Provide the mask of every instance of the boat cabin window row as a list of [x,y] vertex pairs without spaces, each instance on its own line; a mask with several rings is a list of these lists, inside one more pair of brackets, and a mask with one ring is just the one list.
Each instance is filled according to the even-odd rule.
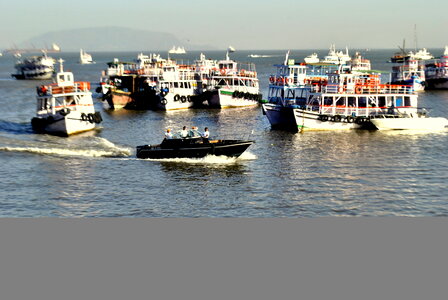
[[256,81],[249,79],[240,79],[236,78],[232,79],[233,78],[230,78],[226,79],[220,79],[217,84],[219,86],[240,86],[253,87],[257,87],[257,85]]
[[162,84],[162,88],[180,88],[191,89],[192,87],[192,86],[191,82],[169,82]]
[[[368,97],[364,96],[358,97],[349,97],[340,96],[342,97],[334,96],[324,96],[323,99],[322,105],[327,106],[337,106],[360,107],[377,107],[381,108],[394,106],[397,107],[411,107],[412,105],[411,97],[407,96],[390,96]],[[315,105],[319,105],[316,102]]]

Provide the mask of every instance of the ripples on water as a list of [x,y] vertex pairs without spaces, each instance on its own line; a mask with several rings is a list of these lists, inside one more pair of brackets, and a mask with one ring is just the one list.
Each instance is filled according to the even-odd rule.
[[[0,216],[34,217],[43,216],[70,217],[299,217],[332,216],[388,216],[393,215],[416,216],[448,216],[447,186],[447,131],[429,133],[401,131],[397,132],[361,131],[291,133],[271,130],[268,121],[259,108],[236,110],[196,110],[169,112],[137,111],[104,111],[99,101],[95,102],[96,109],[102,112],[104,122],[99,130],[67,138],[32,133],[30,121],[35,112],[35,82],[10,80],[9,75],[13,70],[13,60],[3,57],[0,61],[0,90],[2,97],[3,113],[0,117],[0,161],[4,170],[0,173]],[[135,159],[135,145],[160,143],[166,127],[176,129],[184,126],[210,127],[213,137],[248,138],[257,141],[238,159],[212,156],[200,159],[143,160]],[[94,54],[99,61],[96,65],[82,66],[76,64],[78,54],[61,54],[66,61],[66,68],[74,71],[77,80],[97,81],[105,63],[115,57],[125,60],[134,58],[137,53],[121,54]],[[262,90],[266,97],[268,78],[273,69],[272,65],[279,62],[279,52],[259,52],[272,58],[247,58],[247,53],[235,54],[235,59],[256,61]],[[426,91],[420,95],[421,106],[429,107],[433,116],[448,116],[448,91]],[[378,61],[376,69],[389,70],[390,66],[384,62],[392,52],[380,52],[369,57]],[[214,52],[209,56],[222,57],[224,53]],[[302,58],[312,52],[301,51]]]

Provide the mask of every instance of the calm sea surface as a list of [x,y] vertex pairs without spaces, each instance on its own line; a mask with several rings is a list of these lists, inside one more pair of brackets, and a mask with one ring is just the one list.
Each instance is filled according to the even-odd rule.
[[[448,135],[446,131],[433,133],[360,131],[290,133],[271,130],[270,125],[260,108],[213,110],[192,110],[172,112],[137,111],[105,111],[100,101],[95,99],[95,108],[102,113],[101,130],[67,138],[32,133],[30,121],[35,114],[35,88],[40,81],[20,81],[11,79],[10,75],[14,70],[14,57],[4,55],[0,60],[0,99],[2,107],[0,118],[0,217],[306,217],[329,216],[448,216],[447,182],[448,178]],[[184,126],[210,127],[211,137],[250,138],[256,141],[240,159],[219,158],[164,160],[141,160],[135,158],[135,145],[160,143],[166,127],[176,129]],[[63,53],[50,56],[65,59],[65,68],[74,72],[76,81],[98,82],[101,72],[114,57],[124,61],[136,58],[138,52],[120,53],[92,53],[97,63],[93,65],[77,65],[78,53]],[[266,51],[239,51],[232,54],[234,60],[256,63],[262,92],[266,99],[269,75],[275,71],[274,64],[283,62],[285,51]],[[430,108],[431,115],[448,117],[448,91],[426,91],[419,94],[420,106]],[[371,60],[373,69],[389,71],[392,66],[386,62],[395,50],[372,50],[364,53]],[[301,61],[310,51],[292,51],[290,57]],[[208,58],[220,59],[225,57],[224,51],[205,52]],[[200,56],[198,51],[180,57],[191,62]],[[442,49],[429,49],[436,57],[442,53]],[[259,58],[247,57],[251,53],[271,56]],[[329,51],[318,51],[320,58]]]

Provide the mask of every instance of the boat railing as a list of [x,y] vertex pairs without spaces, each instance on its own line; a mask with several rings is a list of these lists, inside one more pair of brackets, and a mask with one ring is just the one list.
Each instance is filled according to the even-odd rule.
[[383,114],[389,109],[385,107],[360,107],[338,106],[320,106],[314,105],[316,106],[307,106],[307,110],[315,111],[319,111],[323,114],[333,115],[350,116],[367,116]]
[[38,95],[42,96],[49,95],[53,95],[64,94],[82,92],[87,92],[90,90],[91,86],[90,87],[90,82],[75,82],[74,85],[66,86],[59,86],[55,84],[47,85],[48,86],[43,85],[37,88]]
[[414,94],[415,92],[411,85],[401,85],[383,84],[367,85],[369,84],[351,86],[343,85],[331,84],[325,85],[313,84],[311,87],[311,92],[316,93],[341,94]]
[[277,76],[271,75],[269,79],[271,85],[282,86],[303,86],[304,84],[303,80],[301,80],[297,77],[281,76]]

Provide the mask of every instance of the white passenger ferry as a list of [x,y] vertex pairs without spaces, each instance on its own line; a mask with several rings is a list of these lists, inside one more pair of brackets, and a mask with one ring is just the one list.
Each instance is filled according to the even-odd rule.
[[258,105],[261,99],[261,95],[259,91],[259,83],[256,70],[254,64],[249,63],[244,66],[242,64],[230,59],[228,50],[226,55],[226,59],[218,62],[218,70],[214,71],[211,75],[207,85],[209,91],[212,92],[212,96],[208,100],[209,107],[220,108],[245,107]]
[[74,77],[72,72],[64,72],[61,58],[60,63],[60,70],[56,76],[56,83],[48,85],[42,85],[37,88],[37,110],[36,117],[31,119],[32,126],[35,131],[57,135],[66,136],[94,129],[96,124],[102,121],[101,113],[95,111],[91,93],[90,90],[90,82],[75,82]]
[[410,86],[385,84],[380,83],[380,74],[364,72],[351,71],[349,66],[340,66],[335,70],[329,71],[327,75],[318,77],[315,71],[308,66],[294,64],[285,60],[285,64],[277,66],[277,76],[272,76],[269,90],[268,103],[263,103],[262,108],[273,128],[280,127],[291,128],[295,130],[328,130],[341,129],[376,128],[371,120],[375,118],[386,118],[392,115],[396,116],[407,117],[421,116],[417,109],[417,94]]
[[172,110],[187,109],[193,107],[194,103],[194,96],[198,94],[197,82],[195,79],[194,72],[190,66],[174,64],[169,64],[162,66],[161,76],[158,77],[155,87],[157,92],[156,97],[156,109],[163,110]]
[[368,128],[374,128],[369,120],[378,115],[383,115],[391,110],[395,111],[397,110],[404,114],[417,114],[417,95],[410,86],[402,85],[395,85],[381,84],[379,74],[344,71],[342,69],[338,72],[330,73],[328,77],[328,81],[321,84],[313,85],[305,96],[305,103],[293,108],[298,131],[309,130],[332,130]]
[[17,79],[26,79],[43,80],[50,79],[54,74],[54,66],[55,60],[47,55],[45,51],[42,56],[33,56],[22,59],[18,61],[15,65],[16,73],[10,75]]

